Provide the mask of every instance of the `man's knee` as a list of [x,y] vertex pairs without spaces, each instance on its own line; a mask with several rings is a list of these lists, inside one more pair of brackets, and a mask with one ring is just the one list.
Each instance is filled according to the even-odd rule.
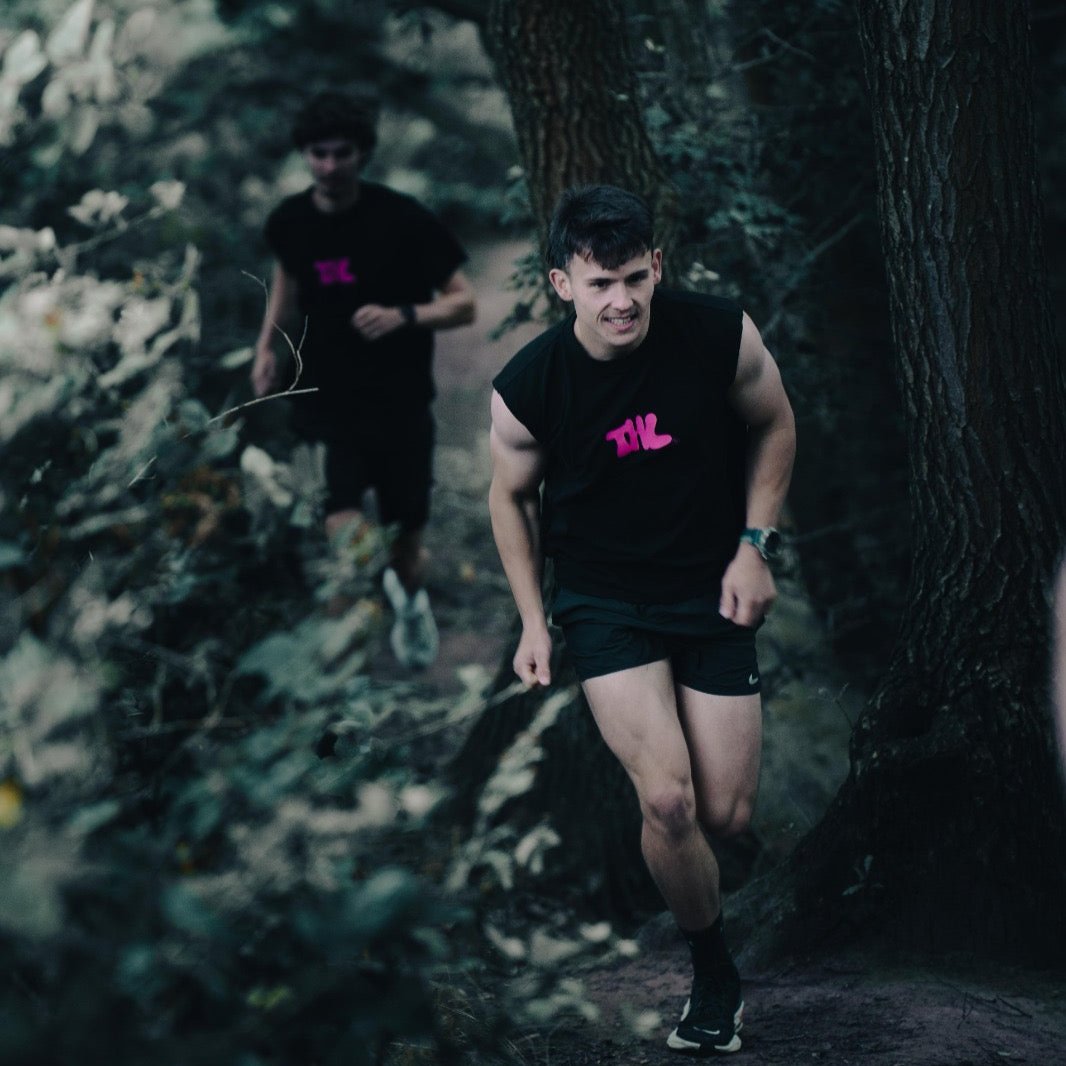
[[692,831],[697,821],[696,801],[692,789],[681,784],[654,789],[643,801],[644,818],[647,824],[658,833],[672,838],[682,838]]

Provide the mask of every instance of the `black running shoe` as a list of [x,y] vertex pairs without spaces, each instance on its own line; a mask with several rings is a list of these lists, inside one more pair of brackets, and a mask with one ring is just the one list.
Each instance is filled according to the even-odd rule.
[[734,968],[731,972],[714,978],[694,981],[691,995],[685,1006],[679,1023],[668,1038],[667,1045],[672,1050],[696,1056],[706,1056],[736,1052],[741,1046],[740,1034],[744,1005],[741,995],[739,976]]

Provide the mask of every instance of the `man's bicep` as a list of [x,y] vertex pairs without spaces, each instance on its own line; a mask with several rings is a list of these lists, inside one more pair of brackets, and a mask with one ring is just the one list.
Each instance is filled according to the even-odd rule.
[[498,392],[494,391],[492,395],[492,422],[490,434],[490,447],[493,463],[494,477],[511,491],[528,492],[538,488],[543,476],[544,456],[543,449],[529,431],[512,413]]
[[729,402],[748,425],[763,425],[791,410],[777,364],[763,342],[758,330],[750,318],[745,313],[736,376],[728,394]]
[[275,258],[271,284],[271,289],[276,301],[292,302],[296,295],[296,281],[280,259]]

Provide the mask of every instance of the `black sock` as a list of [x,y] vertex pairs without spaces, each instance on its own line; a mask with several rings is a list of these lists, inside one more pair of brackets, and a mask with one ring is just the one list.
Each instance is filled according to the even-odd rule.
[[682,930],[691,952],[695,979],[725,973],[736,973],[734,964],[725,942],[723,918],[721,912],[715,922],[704,929],[692,931]]

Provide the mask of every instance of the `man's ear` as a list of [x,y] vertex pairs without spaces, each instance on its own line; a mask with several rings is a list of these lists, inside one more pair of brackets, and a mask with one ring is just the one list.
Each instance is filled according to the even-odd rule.
[[662,253],[661,249],[654,249],[652,255],[652,276],[654,284],[659,284],[662,279]]
[[549,271],[549,280],[552,286],[560,298],[568,302],[573,301],[573,296],[570,279],[566,272],[558,268],[554,268]]

